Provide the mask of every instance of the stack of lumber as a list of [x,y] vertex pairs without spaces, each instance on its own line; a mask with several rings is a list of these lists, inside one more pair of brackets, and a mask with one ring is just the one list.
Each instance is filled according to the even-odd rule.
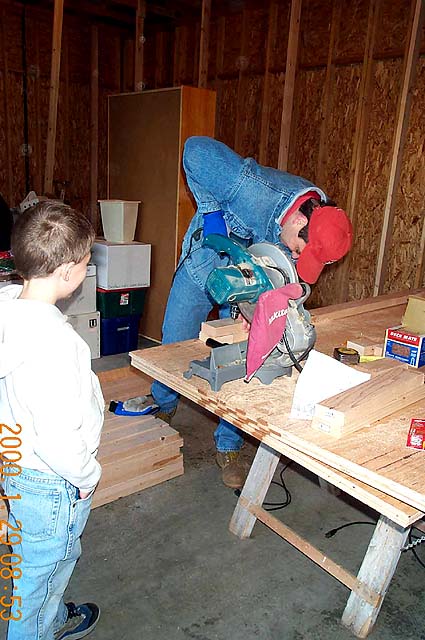
[[244,341],[248,339],[248,333],[243,328],[242,321],[238,319],[234,320],[231,318],[225,318],[216,320],[204,322],[201,325],[201,330],[199,336],[200,340],[205,343],[209,338],[224,344],[231,344]]
[[[97,458],[102,466],[102,476],[93,498],[92,508],[94,508],[181,475],[184,473],[183,456],[180,449],[184,442],[178,432],[163,421],[150,416],[131,417],[117,416],[106,410],[99,451]],[[149,384],[145,376],[131,367],[127,367],[98,374],[107,408],[111,400],[122,400],[148,392]],[[0,500],[0,520],[7,520],[7,512],[4,500]]]
[[[183,474],[183,457],[180,448],[184,443],[178,432],[163,421],[151,416],[130,417],[116,415],[105,410],[105,419],[98,456],[98,460],[102,466],[102,476],[93,498],[93,508],[102,505],[173,478]],[[107,408],[111,400],[122,400],[148,392],[146,379],[131,367],[99,373],[102,388]]]
[[312,427],[335,437],[341,437],[365,427],[365,423],[371,424],[385,417],[418,401],[425,399],[424,373],[401,362],[389,359],[384,359],[363,365],[363,370],[371,372],[371,379],[361,384],[327,399],[316,405],[312,423]]

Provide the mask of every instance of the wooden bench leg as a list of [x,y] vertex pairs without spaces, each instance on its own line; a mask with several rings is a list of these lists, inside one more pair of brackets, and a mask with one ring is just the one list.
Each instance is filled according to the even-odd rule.
[[396,569],[402,548],[405,544],[410,528],[405,529],[382,515],[377,524],[357,577],[357,579],[381,596],[376,607],[363,600],[359,594],[352,591],[342,617],[342,623],[347,627],[359,638],[365,638],[371,630],[376,620],[391,580]]
[[260,442],[256,455],[252,464],[239,500],[232,517],[229,528],[232,533],[241,538],[245,538],[249,537],[256,522],[256,517],[249,512],[241,503],[242,497],[249,503],[261,506],[267,493],[269,487],[280,459],[280,454],[270,447]]

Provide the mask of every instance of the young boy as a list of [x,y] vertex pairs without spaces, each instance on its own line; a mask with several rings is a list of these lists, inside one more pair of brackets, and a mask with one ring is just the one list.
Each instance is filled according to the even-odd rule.
[[55,305],[58,300],[70,296],[84,280],[94,238],[93,228],[84,216],[60,202],[44,201],[24,213],[17,221],[12,232],[12,249],[17,270],[24,280],[23,286],[13,285],[0,289],[0,451],[2,455],[0,477],[5,495],[10,496],[6,543],[13,545],[14,564],[9,575],[13,578],[13,595],[6,594],[0,602],[0,617],[8,622],[8,640],[58,640],[84,637],[94,629],[99,617],[99,608],[91,603],[76,606],[72,603],[65,604],[62,597],[81,552],[80,539],[89,515],[92,494],[100,478],[101,469],[96,457],[103,420],[104,403],[98,380],[92,371],[89,347],[78,335]]

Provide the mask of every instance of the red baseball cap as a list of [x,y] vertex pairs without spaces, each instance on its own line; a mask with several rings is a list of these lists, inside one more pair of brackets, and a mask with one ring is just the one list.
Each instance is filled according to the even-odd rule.
[[327,205],[313,209],[308,228],[308,243],[301,253],[296,265],[298,273],[301,279],[310,284],[314,284],[319,277],[325,265],[337,261],[347,254],[351,247],[353,235],[352,224],[344,210],[332,206]]

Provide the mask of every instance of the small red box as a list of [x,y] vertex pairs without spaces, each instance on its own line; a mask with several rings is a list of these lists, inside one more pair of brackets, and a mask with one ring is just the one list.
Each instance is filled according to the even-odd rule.
[[425,420],[419,419],[412,419],[409,430],[407,441],[407,447],[421,450],[425,450]]

